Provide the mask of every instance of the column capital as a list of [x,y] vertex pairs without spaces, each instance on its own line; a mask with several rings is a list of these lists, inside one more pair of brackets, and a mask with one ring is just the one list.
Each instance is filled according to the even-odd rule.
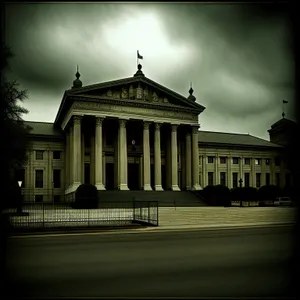
[[159,131],[162,125],[162,123],[155,123],[155,128],[156,132],[158,129]]
[[79,125],[81,123],[82,115],[74,115],[73,117],[73,121],[74,125]]
[[151,122],[147,121],[143,121],[143,126],[144,130],[149,130],[149,125],[150,127]]
[[172,132],[176,132],[178,127],[178,125],[176,124],[171,124],[171,128]]
[[125,128],[126,126],[127,120],[123,119],[119,119],[118,122],[119,120],[119,124],[121,128]]
[[102,126],[104,119],[104,117],[99,117],[95,116],[96,124],[96,126]]
[[192,127],[192,134],[197,134],[198,132],[198,130],[200,126],[198,125],[194,125],[190,126]]

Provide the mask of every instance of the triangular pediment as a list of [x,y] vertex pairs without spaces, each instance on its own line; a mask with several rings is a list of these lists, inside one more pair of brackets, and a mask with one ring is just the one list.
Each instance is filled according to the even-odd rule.
[[103,99],[112,99],[131,102],[133,101],[142,102],[159,106],[174,106],[193,110],[198,113],[202,112],[205,108],[197,103],[145,77],[133,77],[92,85],[70,90],[66,93],[70,95],[92,98]]

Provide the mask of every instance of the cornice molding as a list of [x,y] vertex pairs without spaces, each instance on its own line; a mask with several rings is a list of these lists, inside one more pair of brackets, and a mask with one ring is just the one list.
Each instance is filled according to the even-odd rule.
[[151,103],[138,100],[133,100],[127,99],[122,100],[117,98],[101,96],[94,96],[76,95],[72,95],[71,94],[70,99],[74,101],[88,101],[93,103],[106,104],[112,104],[122,106],[129,106],[134,107],[149,108],[159,110],[175,111],[180,112],[185,111],[183,112],[191,113],[199,115],[199,110],[182,106],[178,106],[176,105],[163,103],[163,104],[155,102]]

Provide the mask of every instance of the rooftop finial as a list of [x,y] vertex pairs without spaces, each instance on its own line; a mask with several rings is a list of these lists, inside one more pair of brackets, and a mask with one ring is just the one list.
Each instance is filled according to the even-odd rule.
[[196,98],[193,94],[194,91],[192,87],[192,82],[190,82],[190,87],[189,92],[190,96],[189,94],[188,99],[195,102],[196,100]]
[[138,68],[137,72],[133,75],[135,76],[145,76],[142,71],[142,65],[140,64],[138,64],[137,68],[138,66]]
[[71,88],[77,88],[82,87],[82,83],[80,79],[79,79],[81,75],[80,76],[79,70],[78,63],[77,66],[77,70],[76,75],[75,73],[76,78],[73,82],[73,87]]
[[75,75],[78,80],[80,76],[78,64],[77,65],[77,71]]

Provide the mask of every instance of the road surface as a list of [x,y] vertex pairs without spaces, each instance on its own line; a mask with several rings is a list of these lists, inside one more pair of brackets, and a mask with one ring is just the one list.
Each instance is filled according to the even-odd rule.
[[10,281],[6,285],[10,295],[34,297],[187,297],[236,297],[293,296],[293,284],[291,274],[293,265],[293,238],[292,227],[283,227],[267,228],[219,230],[197,230],[177,232],[161,232],[110,234],[97,233],[73,235],[69,234],[60,235],[13,237],[9,239],[7,263]]

